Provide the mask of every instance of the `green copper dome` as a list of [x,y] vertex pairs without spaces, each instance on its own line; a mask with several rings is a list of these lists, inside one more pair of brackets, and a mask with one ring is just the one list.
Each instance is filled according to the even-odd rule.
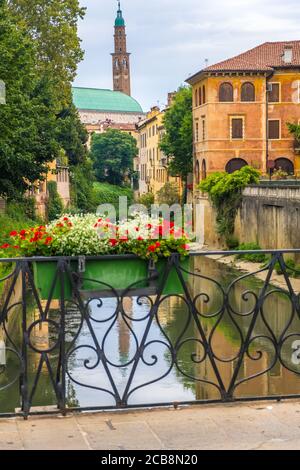
[[125,94],[120,92],[103,89],[84,88],[78,87],[72,87],[74,105],[81,110],[89,110],[109,112],[141,113],[144,113],[139,103],[131,97]]
[[115,21],[115,25],[116,27],[125,26],[125,21],[122,15],[122,11],[121,9],[120,2],[118,2],[119,7],[117,13],[117,17]]

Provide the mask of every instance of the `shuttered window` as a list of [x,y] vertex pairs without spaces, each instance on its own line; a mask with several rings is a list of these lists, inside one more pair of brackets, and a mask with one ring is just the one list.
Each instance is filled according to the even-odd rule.
[[206,122],[205,118],[202,118],[202,140],[204,141],[206,138]]
[[203,104],[207,103],[206,102],[206,89],[204,85],[203,88],[203,92],[202,93],[203,97],[202,95],[203,100]]
[[203,105],[202,104],[202,91],[200,86],[199,91],[199,106]]
[[231,83],[226,82],[226,83],[221,84],[219,91],[219,101],[222,102],[233,102],[233,95],[234,95],[233,91],[233,87]]
[[244,102],[254,102],[255,100],[255,88],[253,84],[249,82],[242,84],[241,95],[241,101]]
[[278,120],[269,120],[269,139],[280,139],[280,121]]
[[243,118],[232,118],[231,121],[231,138],[234,139],[243,139],[244,135],[244,125]]
[[278,83],[271,83],[270,86],[271,88],[269,92],[269,102],[279,102],[280,100],[280,84]]

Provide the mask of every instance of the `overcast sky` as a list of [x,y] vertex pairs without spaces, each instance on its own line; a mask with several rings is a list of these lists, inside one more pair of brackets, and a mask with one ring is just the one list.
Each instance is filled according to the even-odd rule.
[[[295,0],[120,0],[127,28],[128,50],[132,53],[131,62],[132,95],[140,102],[145,111],[157,103],[165,104],[168,91],[174,91],[190,75],[204,67],[207,58],[209,65],[238,54],[263,42],[300,39],[300,0]],[[79,32],[85,54],[84,61],[80,64],[75,85],[80,86],[103,88],[112,88],[112,66],[110,53],[113,52],[113,28],[117,7],[117,0],[80,0],[81,4],[87,7],[86,18],[81,22]]]

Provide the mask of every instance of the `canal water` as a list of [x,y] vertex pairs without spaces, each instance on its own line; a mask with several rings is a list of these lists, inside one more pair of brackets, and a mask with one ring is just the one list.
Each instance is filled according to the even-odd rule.
[[[146,342],[143,358],[139,361],[130,386],[129,404],[150,404],[180,401],[220,399],[220,393],[214,385],[217,381],[211,361],[204,356],[202,343],[195,321],[191,315],[184,300],[179,294],[167,298],[161,303],[156,320],[152,323]],[[191,270],[198,276],[189,276],[188,282],[190,291],[195,302],[206,338],[211,338],[211,346],[216,358],[216,365],[225,386],[228,387],[238,362],[238,354],[241,344],[241,333],[246,336],[252,319],[256,296],[262,290],[263,282],[250,275],[236,282],[241,273],[225,265],[204,257],[195,257]],[[297,394],[300,390],[300,362],[297,350],[300,346],[300,337],[292,334],[300,331],[300,319],[293,311],[289,296],[270,285],[263,306],[263,315],[258,318],[251,337],[251,342],[236,380],[243,382],[235,390],[235,397],[249,397]],[[126,317],[114,316],[116,305],[115,299],[92,300],[89,306],[91,326],[99,344],[103,342],[111,378],[121,397],[126,388],[133,368],[133,359],[138,343],[142,339],[147,323],[151,299],[134,297],[123,300]],[[69,351],[67,385],[68,405],[73,407],[114,406],[116,401],[107,391],[112,391],[112,385],[101,361],[97,360],[94,340],[88,324],[84,321],[75,306],[69,303],[66,316],[66,351]],[[20,406],[18,377],[20,372],[20,362],[6,338],[6,365],[0,364],[0,412],[11,412]],[[56,401],[47,366],[43,363],[32,406],[44,406],[55,405]],[[31,333],[32,343],[39,349],[47,349],[55,344],[58,335],[53,323],[37,326]],[[17,350],[21,347],[21,309],[17,306],[10,311],[7,330]],[[28,367],[29,391],[33,386],[42,355],[28,348]],[[29,294],[28,301],[29,325],[40,316],[33,299]],[[278,340],[283,333],[286,339],[283,343],[280,361],[276,361],[272,335]],[[58,350],[54,349],[48,356],[55,375],[58,361]],[[54,302],[48,318],[55,322],[59,320],[58,306]],[[172,366],[172,358],[168,342],[177,345],[177,364]],[[232,283],[229,293],[229,306],[224,310],[222,288],[227,290]],[[242,381],[257,374],[263,374],[253,379]],[[0,340],[6,335],[0,332]],[[5,387],[16,379],[15,384]]]

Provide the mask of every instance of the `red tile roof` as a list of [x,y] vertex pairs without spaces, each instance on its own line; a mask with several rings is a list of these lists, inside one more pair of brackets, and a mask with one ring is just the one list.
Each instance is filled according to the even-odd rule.
[[[204,69],[203,72],[216,71],[270,71],[276,68],[296,66],[300,66],[300,40],[298,41],[272,42],[267,42],[256,47],[246,52],[232,58],[210,66]],[[285,49],[287,47],[292,49],[292,60],[290,63],[286,63],[283,58]]]

